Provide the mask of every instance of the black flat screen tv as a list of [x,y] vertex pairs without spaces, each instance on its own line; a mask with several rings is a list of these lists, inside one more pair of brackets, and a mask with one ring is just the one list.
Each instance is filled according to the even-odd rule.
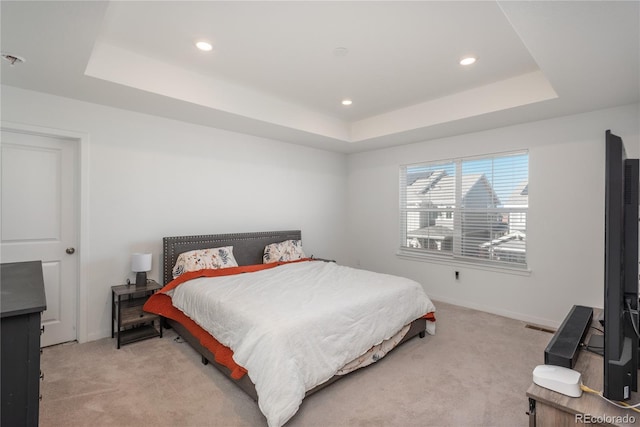
[[639,342],[637,333],[638,317],[638,229],[639,165],[638,159],[627,159],[622,139],[607,130],[605,136],[606,149],[605,182],[604,313],[604,368],[603,395],[610,400],[628,400],[632,391],[637,391]]

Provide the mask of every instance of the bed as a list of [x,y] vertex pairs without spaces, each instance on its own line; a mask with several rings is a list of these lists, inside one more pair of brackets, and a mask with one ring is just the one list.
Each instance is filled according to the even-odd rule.
[[[162,315],[165,326],[172,328],[200,354],[203,363],[213,365],[257,402],[271,427],[283,425],[295,414],[303,398],[327,386],[352,371],[376,361],[398,345],[414,337],[435,332],[435,308],[420,286],[414,282],[402,294],[390,296],[394,303],[354,309],[345,306],[340,313],[331,313],[343,302],[355,298],[383,298],[383,292],[374,286],[386,286],[388,280],[411,281],[407,279],[338,266],[332,261],[309,258],[263,264],[264,247],[282,242],[301,242],[301,232],[297,230],[281,231],[165,237],[163,241],[163,289],[149,300],[144,309]],[[230,247],[238,267],[215,270],[206,269],[186,272],[174,280],[174,267],[181,254],[196,250]],[[320,311],[327,312],[343,332],[337,333],[323,330],[333,327],[325,320],[320,321],[306,309],[295,312],[307,295],[313,295],[314,303],[320,303]],[[401,299],[421,301],[413,313],[381,313],[389,306],[396,306]],[[384,321],[371,322],[375,331],[358,332],[356,323],[361,324],[371,316],[384,316]],[[289,382],[285,377],[309,360],[321,367],[320,372],[315,372],[315,367],[305,367]],[[342,282],[356,279],[366,285],[367,292],[347,289]],[[320,296],[300,286],[302,282],[315,282],[317,277]],[[195,296],[188,292],[205,292],[219,299],[204,306],[209,297]],[[250,292],[238,296],[233,309],[220,305],[241,292]],[[281,346],[288,346],[285,362],[275,359]],[[346,294],[327,304],[323,299],[322,294]],[[203,311],[199,314],[184,301],[195,301]],[[269,324],[286,325],[291,331],[281,332]],[[247,327],[242,323],[250,317],[260,317]],[[259,315],[259,310],[270,304],[272,308]],[[291,306],[291,312],[280,312],[282,306]],[[411,319],[395,326],[403,315]],[[335,357],[347,357],[346,363],[335,361]],[[254,360],[264,352],[266,360]],[[264,292],[283,292],[272,297]],[[313,327],[316,321],[323,327]],[[277,381],[288,381],[274,386]],[[301,384],[289,386],[299,380]]]

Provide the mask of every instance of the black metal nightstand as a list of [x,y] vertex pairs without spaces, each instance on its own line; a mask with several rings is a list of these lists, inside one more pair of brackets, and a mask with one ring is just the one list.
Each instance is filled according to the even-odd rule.
[[157,336],[162,337],[162,327],[159,316],[155,314],[145,312],[141,309],[151,294],[154,294],[157,290],[161,289],[161,285],[152,280],[148,280],[145,286],[137,286],[134,284],[128,284],[112,286],[112,338],[117,337],[117,348],[123,345]]

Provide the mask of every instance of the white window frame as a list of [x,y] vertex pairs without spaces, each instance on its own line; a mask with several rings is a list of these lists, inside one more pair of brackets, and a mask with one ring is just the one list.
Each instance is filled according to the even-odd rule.
[[[526,234],[529,204],[527,196],[527,206],[509,207],[488,207],[484,212],[504,215],[515,214],[524,214],[525,227],[524,240],[525,254],[524,262],[506,262],[496,259],[489,259],[466,255],[462,255],[462,214],[475,211],[462,207],[462,167],[463,163],[476,160],[492,160],[492,165],[495,160],[503,157],[523,155],[527,155],[527,171],[526,176],[528,189],[529,152],[525,150],[519,151],[489,154],[480,156],[467,157],[402,165],[399,169],[400,178],[399,183],[400,244],[397,255],[402,258],[448,264],[460,264],[471,267],[520,274],[529,274],[528,253]],[[440,209],[436,208],[425,209],[421,211],[435,212],[446,217],[449,212],[453,211],[453,247],[451,251],[443,251],[425,248],[417,248],[409,247],[408,243],[407,216],[408,212],[420,211],[420,209],[412,209],[407,206],[407,168],[423,167],[432,168],[443,167],[455,168],[455,205],[452,209],[448,207]],[[519,183],[514,180],[511,185],[515,186]]]

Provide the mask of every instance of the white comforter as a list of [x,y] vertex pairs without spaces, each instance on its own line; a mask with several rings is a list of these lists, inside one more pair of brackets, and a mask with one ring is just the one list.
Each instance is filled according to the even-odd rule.
[[329,379],[342,367],[375,345],[392,336],[405,325],[429,312],[434,312],[435,308],[420,284],[409,279],[341,266],[331,263],[313,261],[287,264],[259,272],[220,277],[194,279],[178,286],[173,292],[173,304],[215,337],[220,342],[233,350],[235,362],[246,368],[258,394],[260,408],[271,427],[282,426],[296,413],[307,391]]

